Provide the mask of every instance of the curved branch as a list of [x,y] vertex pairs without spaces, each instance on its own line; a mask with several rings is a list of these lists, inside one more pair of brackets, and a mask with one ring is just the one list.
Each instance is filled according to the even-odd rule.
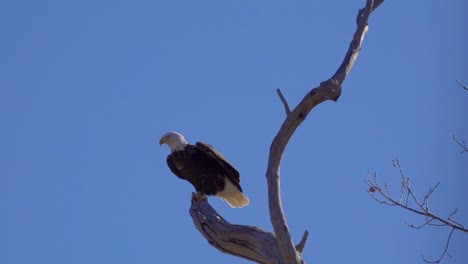
[[268,188],[270,219],[272,223],[278,242],[279,247],[285,263],[302,263],[299,254],[296,250],[290,234],[289,228],[286,221],[281,202],[280,183],[280,163],[286,146],[296,129],[304,120],[313,107],[324,101],[338,98],[341,92],[341,87],[336,83],[332,81],[324,82],[318,87],[309,92],[297,107],[287,116],[278,133],[274,139],[270,148],[270,152],[267,173],[266,173]]
[[[359,53],[364,36],[367,31],[367,22],[371,11],[375,9],[374,0],[367,0],[366,6],[359,12],[357,20],[359,23],[350,46],[340,67],[331,79],[323,82],[317,87],[311,90],[302,100],[293,111],[289,113],[280,128],[271,145],[267,170],[266,174],[268,186],[269,208],[271,221],[278,241],[278,245],[285,263],[301,263],[301,256],[294,246],[281,203],[280,180],[280,163],[286,146],[296,129],[306,118],[309,113],[314,107],[323,102],[329,100],[337,101],[341,93],[341,85],[353,66],[356,59]],[[384,0],[377,0],[379,6]]]
[[448,236],[444,250],[438,260],[434,261],[431,261],[425,258],[424,255],[421,255],[422,258],[424,262],[429,263],[440,263],[444,257],[445,255],[450,256],[448,252],[448,250],[452,235],[454,233],[455,229],[456,228],[452,228],[452,229]]
[[230,224],[212,208],[205,198],[201,198],[192,192],[192,199],[190,213],[196,227],[208,242],[208,243],[222,252],[254,261],[259,263],[272,264],[282,264],[281,256],[277,246],[276,239],[273,234],[262,230],[256,227],[250,226]]
[[468,90],[468,87],[464,85],[458,80],[456,80],[456,81],[460,87],[461,87],[466,90]]
[[268,188],[268,194],[270,218],[274,231],[274,235],[255,227],[230,224],[219,215],[208,203],[205,198],[201,198],[193,193],[190,213],[196,227],[209,243],[220,251],[261,263],[295,264],[304,263],[301,256],[308,234],[306,230],[298,246],[294,246],[281,204],[280,179],[280,163],[287,144],[298,126],[304,121],[311,110],[320,103],[329,100],[337,101],[341,93],[341,85],[357,59],[364,36],[367,31],[367,23],[370,13],[384,1],[382,0],[367,0],[365,7],[358,12],[358,26],[345,57],[341,65],[333,77],[323,82],[317,87],[308,92],[299,104],[291,111],[287,102],[279,89],[277,91],[285,109],[286,117],[271,145],[269,154],[268,167],[266,173]]

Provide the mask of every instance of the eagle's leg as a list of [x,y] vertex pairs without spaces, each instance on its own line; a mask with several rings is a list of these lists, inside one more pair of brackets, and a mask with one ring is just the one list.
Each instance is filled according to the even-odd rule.
[[192,197],[198,205],[199,204],[203,201],[208,199],[207,198],[206,194],[203,193],[199,191],[197,191],[197,193],[193,196],[195,197]]

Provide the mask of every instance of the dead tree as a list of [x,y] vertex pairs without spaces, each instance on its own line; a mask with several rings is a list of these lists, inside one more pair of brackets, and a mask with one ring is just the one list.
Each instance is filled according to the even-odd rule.
[[341,93],[341,86],[351,70],[360,52],[364,37],[368,30],[368,21],[370,14],[385,0],[367,0],[365,7],[359,10],[356,20],[357,27],[347,52],[340,66],[333,76],[308,92],[299,104],[292,111],[279,88],[277,92],[285,109],[286,117],[270,147],[268,166],[266,173],[268,188],[268,194],[270,218],[273,228],[274,234],[262,230],[256,227],[250,226],[230,224],[212,208],[206,200],[193,195],[190,213],[196,227],[212,246],[225,253],[262,263],[281,264],[279,263],[294,264],[305,263],[301,255],[306,242],[308,234],[306,230],[299,244],[294,245],[283,210],[281,201],[280,182],[280,163],[287,144],[297,128],[306,118],[310,111],[319,104],[328,100],[337,101]]

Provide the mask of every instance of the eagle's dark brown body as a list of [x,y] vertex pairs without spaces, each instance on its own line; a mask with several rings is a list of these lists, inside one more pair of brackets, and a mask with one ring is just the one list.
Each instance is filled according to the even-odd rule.
[[167,163],[171,171],[179,178],[189,181],[195,188],[197,192],[208,195],[216,195],[224,190],[226,186],[226,180],[228,180],[242,192],[239,173],[225,158],[210,145],[202,142],[198,142],[194,145],[187,145],[184,150],[174,151],[167,158]]
[[179,178],[189,181],[195,188],[198,193],[205,195],[213,195],[225,200],[232,208],[241,208],[249,204],[249,198],[243,194],[240,184],[240,178],[239,173],[218,151],[208,144],[202,142],[198,142],[194,145],[189,144],[182,134],[172,131],[163,135],[159,142],[160,145],[167,144],[171,150],[171,154],[167,158],[167,163],[171,171]]

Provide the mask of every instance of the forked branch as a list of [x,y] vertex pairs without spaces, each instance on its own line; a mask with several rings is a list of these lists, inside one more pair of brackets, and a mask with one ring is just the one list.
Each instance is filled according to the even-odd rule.
[[196,227],[208,242],[208,243],[222,252],[254,261],[259,263],[272,264],[279,264],[283,263],[275,238],[273,234],[252,226],[231,224],[216,212],[207,201],[205,197],[201,197],[192,192],[192,204],[190,210],[190,214]]
[[[384,0],[367,0],[365,7],[360,10],[357,17],[357,28],[341,65],[331,78],[323,82],[317,87],[309,91],[298,105],[292,110],[279,89],[277,91],[286,112],[286,117],[271,145],[266,175],[268,187],[268,195],[270,218],[274,231],[274,236],[265,234],[257,228],[230,224],[215,212],[203,198],[200,202],[192,202],[190,213],[197,228],[211,244],[221,251],[262,263],[279,263],[295,264],[304,263],[301,255],[306,243],[308,232],[305,232],[299,244],[294,246],[281,203],[280,180],[280,163],[287,144],[297,128],[302,123],[313,108],[319,104],[328,100],[337,101],[341,93],[341,86],[354,64],[360,51],[364,37],[368,29],[367,23],[371,12],[381,4]],[[232,246],[226,247],[226,241],[219,238],[220,233],[223,238],[228,237],[230,242],[235,235],[234,243],[228,242]],[[273,248],[277,258],[273,261],[273,253],[262,251],[267,248]],[[262,240],[254,241],[257,234],[261,234]]]
[[299,104],[292,111],[288,112],[288,104],[280,94],[280,98],[285,106],[287,115],[285,120],[281,126],[271,145],[267,171],[266,173],[268,188],[270,218],[277,238],[280,251],[285,263],[302,263],[300,253],[294,245],[282,206],[281,200],[280,183],[280,163],[287,144],[297,128],[302,123],[313,108],[319,104],[328,100],[337,101],[341,93],[341,86],[354,64],[360,51],[364,37],[368,29],[368,19],[371,12],[384,1],[382,0],[367,0],[365,7],[359,11],[357,19],[357,28],[342,63],[334,75],[329,79],[323,82],[317,87],[308,92]]
[[450,227],[451,229],[446,244],[445,248],[438,260],[431,261],[422,256],[423,260],[428,263],[439,263],[444,257],[448,255],[448,246],[453,232],[456,230],[463,232],[468,233],[468,229],[463,225],[454,220],[453,216],[457,213],[458,209],[456,209],[446,218],[441,217],[430,210],[429,203],[431,196],[440,184],[438,183],[433,187],[429,188],[428,192],[424,196],[422,200],[417,198],[411,186],[410,178],[405,175],[402,169],[400,162],[398,158],[393,161],[393,165],[399,170],[399,174],[401,178],[401,186],[398,198],[392,195],[386,182],[384,182],[384,186],[381,186],[377,179],[377,175],[369,173],[366,182],[368,184],[369,188],[368,192],[371,197],[378,202],[390,206],[396,206],[417,214],[423,216],[424,220],[423,224],[418,225],[408,224],[409,227],[416,229],[420,229],[427,226]]

